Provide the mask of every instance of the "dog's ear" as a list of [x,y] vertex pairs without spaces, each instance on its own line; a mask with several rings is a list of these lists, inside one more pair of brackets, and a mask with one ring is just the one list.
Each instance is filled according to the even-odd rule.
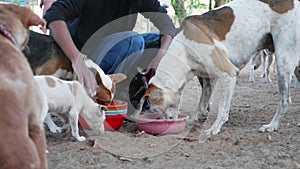
[[152,104],[157,105],[161,105],[163,102],[163,93],[161,89],[157,88],[157,89],[152,90],[149,96],[149,100],[148,98],[150,105]]
[[29,7],[13,4],[8,4],[6,8],[17,15],[20,19],[25,28],[29,28],[31,26],[40,26],[41,28],[45,28],[46,24],[46,22],[45,20],[41,18],[32,11]]
[[150,84],[143,97],[147,98],[147,96],[150,104],[150,105],[153,104],[161,104],[163,100],[163,96],[162,89],[159,88],[153,84]]
[[126,79],[127,77],[125,74],[121,73],[117,73],[108,75],[112,80],[113,82],[118,83]]
[[27,27],[32,26],[40,26],[40,28],[45,28],[46,24],[46,21],[45,20],[41,18],[37,15],[32,12],[31,11],[29,18],[27,22]]

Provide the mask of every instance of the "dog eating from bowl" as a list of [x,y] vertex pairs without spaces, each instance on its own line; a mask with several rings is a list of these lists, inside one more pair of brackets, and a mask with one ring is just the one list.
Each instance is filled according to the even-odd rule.
[[[190,16],[185,19],[182,24],[179,32],[175,37],[167,52],[158,65],[155,76],[150,79],[148,88],[140,101],[140,104],[134,114],[135,117],[141,113],[143,104],[146,98],[149,100],[150,110],[160,113],[163,112],[165,118],[178,118],[179,111],[178,109],[183,88],[187,82],[197,76],[200,82],[202,88],[202,92],[198,108],[199,115],[207,116],[209,108],[214,108],[217,115],[213,123],[204,133],[208,135],[214,135],[219,133],[224,123],[228,121],[231,103],[236,83],[240,70],[244,68],[251,59],[254,53],[263,49],[270,49],[270,46],[275,48],[278,83],[278,104],[276,112],[271,122],[260,127],[259,131],[263,132],[267,131],[271,132],[278,129],[280,116],[286,112],[288,107],[291,103],[290,92],[289,88],[292,76],[299,60],[298,50],[300,47],[300,39],[295,38],[300,34],[299,28],[300,24],[300,2],[296,0],[263,1],[255,0],[249,1],[239,0],[235,0],[220,7],[200,15]],[[212,95],[216,95],[216,86],[218,87],[219,97],[210,106],[210,100]],[[300,75],[295,74],[299,81]]]

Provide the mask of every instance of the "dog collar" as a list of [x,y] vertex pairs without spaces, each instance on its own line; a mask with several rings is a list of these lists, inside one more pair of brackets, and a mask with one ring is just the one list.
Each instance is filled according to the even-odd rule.
[[10,41],[15,45],[17,45],[16,40],[15,39],[9,31],[7,31],[6,26],[4,24],[0,24],[0,34],[6,38]]

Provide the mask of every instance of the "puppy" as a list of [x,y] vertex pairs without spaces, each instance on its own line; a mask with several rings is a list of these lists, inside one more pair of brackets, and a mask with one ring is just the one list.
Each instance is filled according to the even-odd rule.
[[[51,36],[31,31],[30,30],[30,37],[27,46],[23,51],[29,62],[32,69],[35,75],[50,75],[66,80],[77,80],[77,78],[73,71],[71,63],[64,53]],[[115,85],[128,77],[121,73],[114,74],[110,76],[106,75],[100,67],[91,60],[89,58],[85,58],[85,63],[90,70],[94,73],[97,82],[98,88],[94,100],[99,103],[103,105],[108,105],[111,101],[116,91]]]
[[69,111],[69,120],[73,137],[74,137],[79,141],[85,141],[85,137],[79,135],[78,124],[78,115],[80,114],[87,121],[89,126],[94,130],[103,133],[104,131],[104,124],[105,116],[104,107],[96,103],[90,98],[82,85],[77,81],[67,81],[59,79],[53,76],[34,76],[37,83],[40,88],[45,94],[47,98],[47,104],[49,108],[45,121],[49,128],[52,133],[61,132],[61,128],[55,125],[51,118],[50,112],[61,114]]
[[270,68],[272,64],[274,65],[273,70],[275,70],[275,64],[273,64],[273,62],[275,58],[274,53],[266,49],[262,49],[264,50],[259,51],[256,53],[254,55],[251,60],[252,62],[250,69],[250,71],[249,82],[251,83],[255,82],[253,73],[261,64],[262,66],[262,73],[261,77],[266,77],[269,82],[271,82],[270,75],[269,77],[270,72]]
[[[275,52],[278,77],[278,108],[272,120],[269,124],[260,127],[259,132],[278,130],[280,114],[285,113],[291,101],[289,88],[292,76],[299,60],[298,50],[300,47],[300,39],[296,37],[300,34],[300,30],[296,28],[300,27],[300,2],[297,0],[285,0],[267,1],[253,0],[249,1],[239,0],[235,0],[222,6],[201,15],[190,16],[186,18],[181,26],[180,31],[175,37],[167,52],[158,65],[155,76],[150,79],[148,88],[145,93],[135,114],[139,114],[145,99],[148,98],[151,110],[157,113],[162,113],[168,118],[178,118],[180,98],[184,85],[196,75],[198,78],[202,87],[202,93],[198,107],[200,114],[206,115],[208,111],[214,109],[218,115],[211,127],[203,132],[209,135],[214,135],[220,132],[222,125],[228,120],[231,102],[236,82],[237,77],[241,69],[245,67],[255,52],[264,49],[268,49]],[[220,99],[214,100],[213,104],[209,105],[210,99],[214,92]],[[296,75],[299,80],[300,77]]]
[[28,28],[33,25],[45,26],[45,21],[40,18],[28,8],[13,4],[7,4],[0,3],[0,51],[1,55],[0,60],[0,84],[0,105],[1,109],[0,118],[1,137],[0,150],[0,169],[43,169],[47,168],[45,151],[46,147],[46,142],[43,124],[42,122],[43,116],[47,111],[47,107],[44,103],[47,101],[35,82],[29,65],[26,59],[22,53],[22,50],[25,46],[28,40],[29,33]]

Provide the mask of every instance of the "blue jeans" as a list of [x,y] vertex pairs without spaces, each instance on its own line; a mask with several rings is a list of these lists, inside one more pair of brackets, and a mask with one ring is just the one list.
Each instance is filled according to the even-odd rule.
[[129,31],[127,32],[116,33],[103,38],[97,42],[93,40],[87,43],[91,45],[85,45],[85,47],[89,47],[93,49],[93,51],[88,51],[88,57],[90,58],[101,67],[106,74],[110,74],[114,73],[121,72],[126,74],[134,64],[138,62],[142,56],[146,44],[153,41],[160,41],[160,34],[155,32],[139,34],[135,32]]

